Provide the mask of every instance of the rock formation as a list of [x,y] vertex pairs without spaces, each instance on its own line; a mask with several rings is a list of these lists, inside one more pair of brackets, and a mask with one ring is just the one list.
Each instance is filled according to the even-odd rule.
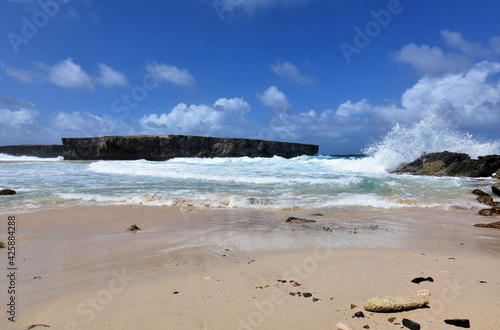
[[2,153],[17,156],[33,156],[43,158],[55,158],[62,155],[64,150],[63,145],[8,145],[6,146],[0,146],[0,153]]
[[17,192],[11,189],[1,189],[0,191],[0,195],[15,195],[16,193]]
[[317,145],[238,138],[220,138],[184,135],[136,135],[134,136],[110,136],[86,138],[62,138],[64,149],[63,155],[65,160],[132,160],[143,159],[156,161],[169,159],[177,157],[202,157],[206,158],[217,157],[269,157],[278,156],[290,158],[302,155],[314,155],[319,151]]
[[499,196],[500,196],[500,183],[495,183],[497,184],[492,185],[491,190],[492,188],[492,192]]
[[500,155],[495,155],[481,156],[476,159],[471,159],[469,155],[461,153],[454,153],[446,151],[442,152],[426,154],[412,162],[402,164],[393,172],[398,173],[408,173],[418,175],[448,176],[467,177],[491,177],[495,172],[500,171]]

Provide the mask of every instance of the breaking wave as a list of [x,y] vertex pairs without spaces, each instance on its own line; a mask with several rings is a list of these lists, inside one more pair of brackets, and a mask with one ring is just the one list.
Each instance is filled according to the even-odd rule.
[[431,114],[419,122],[407,126],[405,125],[396,124],[388,134],[379,142],[372,144],[363,151],[372,158],[374,162],[384,167],[388,170],[392,170],[402,163],[412,161],[424,154],[428,153],[445,151],[465,153],[474,158],[481,156],[495,154],[500,154],[500,140],[481,141],[475,138],[470,134],[457,131],[452,129],[448,123],[441,117],[435,114]]

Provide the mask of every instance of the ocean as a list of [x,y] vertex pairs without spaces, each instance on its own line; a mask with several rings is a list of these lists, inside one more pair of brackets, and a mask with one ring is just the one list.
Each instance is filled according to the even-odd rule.
[[404,208],[473,209],[481,207],[470,192],[476,188],[488,190],[493,180],[489,178],[464,178],[421,176],[391,173],[400,163],[412,161],[425,152],[447,151],[464,152],[474,157],[490,154],[500,154],[500,141],[476,141],[472,136],[444,128],[433,119],[407,126],[396,125],[387,135],[363,150],[366,156],[302,156],[290,159],[278,157],[268,158],[177,158],[160,162],[142,160],[130,161],[65,161],[61,158],[45,159],[33,157],[18,157],[0,154],[0,188],[16,189],[17,195],[0,197],[0,213],[18,213],[44,208],[54,208],[78,205],[131,204],[176,206],[191,210],[213,208],[248,208],[278,210],[309,209],[319,209],[332,212],[347,212],[355,210]]

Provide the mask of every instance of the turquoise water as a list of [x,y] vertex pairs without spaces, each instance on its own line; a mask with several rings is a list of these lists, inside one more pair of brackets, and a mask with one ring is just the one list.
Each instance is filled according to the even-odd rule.
[[500,143],[496,141],[478,142],[468,135],[449,130],[435,117],[409,127],[396,126],[386,137],[366,148],[367,157],[320,156],[304,156],[288,159],[279,157],[269,158],[177,158],[162,162],[136,161],[112,161],[80,162],[57,159],[40,159],[32,157],[16,157],[0,154],[0,188],[8,188],[16,190],[18,194],[13,196],[0,196],[0,212],[18,212],[79,204],[130,204],[163,205],[196,208],[234,208],[239,207],[269,209],[299,208],[306,209],[328,208],[337,209],[424,207],[445,209],[456,208],[480,208],[470,191],[476,188],[488,190],[492,179],[431,177],[391,174],[391,170],[402,162],[412,161],[423,153],[446,150],[469,153],[472,157],[489,154],[500,154]]
[[475,188],[489,185],[488,181],[463,178],[441,178],[391,174],[372,158],[352,158],[321,156],[303,156],[291,159],[279,158],[217,158],[211,159],[179,158],[161,162],[151,162],[143,160],[129,161],[68,162],[59,159],[50,161],[35,159],[20,161],[14,157],[4,156],[0,168],[0,180],[2,186],[16,190],[18,195],[0,197],[0,211],[18,211],[78,204],[135,204],[181,206],[199,208],[226,208],[241,207],[274,209],[293,208],[313,209],[318,208],[353,207],[397,208],[402,207],[473,208],[477,205],[470,191]]

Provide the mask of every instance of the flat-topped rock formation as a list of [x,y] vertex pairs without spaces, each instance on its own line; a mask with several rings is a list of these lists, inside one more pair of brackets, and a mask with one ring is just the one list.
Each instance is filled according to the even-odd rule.
[[110,136],[86,138],[62,138],[64,149],[63,155],[65,160],[133,160],[142,159],[158,161],[179,157],[201,157],[205,158],[220,157],[269,157],[278,156],[290,158],[302,155],[313,155],[317,154],[319,147],[316,145],[241,138],[220,138],[184,135],[135,135],[133,136]]
[[15,156],[33,156],[43,158],[55,158],[63,155],[64,148],[63,145],[8,145],[6,146],[0,146],[0,153],[8,154]]
[[409,163],[402,164],[393,172],[400,173],[408,173],[418,175],[446,176],[469,177],[489,177],[500,171],[500,155],[493,155],[481,156],[476,159],[471,159],[469,155],[462,153],[457,153],[446,151],[442,152],[426,154],[415,160]]

